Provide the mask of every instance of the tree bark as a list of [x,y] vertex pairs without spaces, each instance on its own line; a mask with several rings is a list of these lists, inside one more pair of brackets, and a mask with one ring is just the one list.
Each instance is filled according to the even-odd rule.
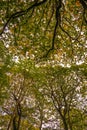
[[68,130],[68,126],[66,120],[67,119],[63,119],[64,130]]

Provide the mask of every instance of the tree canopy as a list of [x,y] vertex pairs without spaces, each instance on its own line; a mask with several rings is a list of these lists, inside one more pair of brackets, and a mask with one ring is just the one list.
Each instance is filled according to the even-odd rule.
[[85,130],[87,126],[87,76],[87,0],[0,0],[0,130],[32,130],[53,129],[60,130],[58,129],[71,130]]

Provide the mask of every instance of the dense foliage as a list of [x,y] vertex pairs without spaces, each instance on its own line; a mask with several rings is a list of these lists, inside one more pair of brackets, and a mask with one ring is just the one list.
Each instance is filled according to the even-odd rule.
[[87,124],[87,26],[87,0],[0,0],[0,130],[33,130],[52,129],[58,130],[62,129],[67,130],[86,130]]

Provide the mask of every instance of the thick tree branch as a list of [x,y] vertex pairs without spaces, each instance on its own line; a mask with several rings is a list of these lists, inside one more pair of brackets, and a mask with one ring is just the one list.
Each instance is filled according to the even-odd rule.
[[62,6],[62,1],[61,0],[57,1],[58,0],[55,1],[56,7],[56,11],[55,16],[56,22],[53,34],[52,42],[52,46],[51,47],[48,51],[46,55],[46,58],[50,52],[51,51],[54,49],[55,40],[57,32],[57,27],[59,26],[61,19],[60,14],[60,10]]
[[25,10],[19,11],[12,14],[4,25],[2,30],[0,34],[1,36],[3,34],[6,28],[11,21],[11,20],[19,17],[24,15],[30,11],[30,10],[34,9],[34,8],[39,6],[45,3],[47,0],[44,0],[40,2],[35,2],[35,3]]
[[86,24],[87,24],[86,14],[87,15],[86,13],[87,9],[87,0],[80,0],[81,5],[82,5],[84,10],[83,11],[83,17]]

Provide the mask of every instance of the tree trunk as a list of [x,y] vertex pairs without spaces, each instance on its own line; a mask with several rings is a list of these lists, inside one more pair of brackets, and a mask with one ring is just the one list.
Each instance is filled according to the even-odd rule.
[[69,129],[72,130],[72,123],[71,123],[69,111],[68,112],[68,119]]
[[68,126],[66,120],[67,119],[63,119],[64,130],[68,130]]
[[17,130],[16,121],[16,117],[14,117],[13,120],[13,130]]
[[61,117],[62,123],[63,121],[64,130],[68,130],[68,125],[66,121],[66,116],[62,114],[61,109],[58,110],[58,111]]

